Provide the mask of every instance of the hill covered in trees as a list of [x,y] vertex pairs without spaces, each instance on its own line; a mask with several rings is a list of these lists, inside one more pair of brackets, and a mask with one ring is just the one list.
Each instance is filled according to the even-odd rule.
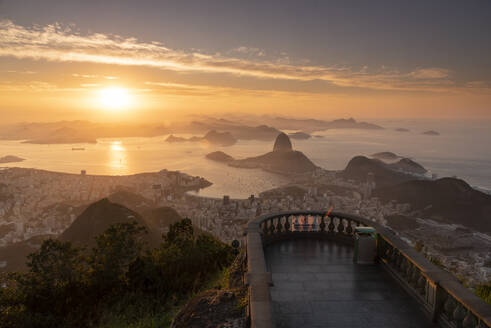
[[39,250],[28,256],[28,273],[12,273],[1,277],[0,284],[5,287],[0,289],[0,327],[164,327],[169,325],[174,309],[190,296],[204,288],[232,262],[234,255],[231,247],[206,234],[195,234],[190,219],[184,219],[172,225],[158,247],[150,247],[147,241],[147,229],[134,221],[113,224],[95,238],[94,246],[89,250],[82,249],[68,241],[49,239],[44,241]]

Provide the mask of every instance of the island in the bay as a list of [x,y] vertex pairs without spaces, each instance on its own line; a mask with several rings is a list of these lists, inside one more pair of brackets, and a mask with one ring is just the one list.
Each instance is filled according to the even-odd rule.
[[193,136],[189,138],[173,136],[175,135],[171,134],[168,138],[167,136],[166,142],[174,143],[185,142],[206,142],[212,145],[223,146],[231,146],[235,144],[238,140],[229,132],[220,132],[213,130],[211,130],[202,137]]
[[0,164],[13,163],[25,161],[25,159],[20,157],[11,155],[7,155],[7,156],[0,157]]
[[438,136],[441,134],[438,132],[433,130],[429,130],[427,131],[426,131],[422,133],[423,135],[434,136]]
[[302,152],[294,150],[289,137],[284,133],[280,133],[276,139],[272,151],[262,155],[241,159],[236,159],[222,152],[217,152],[211,153],[206,156],[209,159],[222,162],[226,162],[229,166],[250,169],[259,168],[269,172],[285,175],[309,173],[315,171],[318,167],[306,156]]

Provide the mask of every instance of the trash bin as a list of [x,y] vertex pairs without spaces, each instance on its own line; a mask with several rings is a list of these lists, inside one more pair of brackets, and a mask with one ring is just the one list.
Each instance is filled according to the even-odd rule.
[[376,230],[372,227],[355,227],[355,235],[354,256],[353,261],[358,264],[372,264],[375,262],[376,254]]

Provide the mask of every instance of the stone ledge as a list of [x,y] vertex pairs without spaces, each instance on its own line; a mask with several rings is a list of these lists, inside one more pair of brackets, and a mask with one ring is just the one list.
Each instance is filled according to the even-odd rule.
[[[454,276],[433,264],[411,246],[402,240],[389,229],[383,227],[374,222],[358,216],[332,212],[329,217],[337,217],[343,219],[358,221],[366,225],[373,226],[382,239],[406,256],[410,262],[420,269],[425,276],[440,289],[448,293],[479,317],[482,321],[491,327],[491,307],[461,284]],[[266,268],[260,223],[271,218],[303,215],[324,216],[328,212],[318,211],[292,211],[260,216],[249,221],[246,231],[248,258],[248,274],[247,279],[250,285],[250,291],[257,295],[259,301],[255,302],[251,299],[251,327],[272,327],[271,304],[269,297],[269,286],[271,282],[271,275],[266,272]],[[268,309],[269,313],[262,317],[263,310],[262,305]],[[281,234],[288,238],[295,234]],[[298,232],[303,234],[307,232]],[[308,237],[313,237],[313,234]]]
[[258,273],[253,273],[251,272],[246,275],[245,283],[247,286],[252,285],[262,285],[273,286],[273,282],[271,273],[270,272]]

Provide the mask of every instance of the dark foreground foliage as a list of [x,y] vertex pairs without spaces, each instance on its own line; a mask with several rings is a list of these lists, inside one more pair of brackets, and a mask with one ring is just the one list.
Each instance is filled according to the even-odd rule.
[[478,285],[476,288],[476,295],[483,299],[483,300],[489,304],[491,304],[491,284],[484,284],[482,285]]
[[169,310],[188,296],[198,291],[215,276],[233,261],[233,253],[230,247],[210,236],[202,234],[195,236],[190,219],[184,219],[171,226],[169,232],[159,247],[152,249],[147,248],[144,242],[145,229],[135,223],[115,224],[96,238],[96,247],[89,251],[72,246],[70,242],[63,242],[51,239],[44,242],[40,250],[30,255],[28,259],[29,272],[11,274],[0,281],[3,286],[0,290],[0,327],[162,327],[170,320]]

